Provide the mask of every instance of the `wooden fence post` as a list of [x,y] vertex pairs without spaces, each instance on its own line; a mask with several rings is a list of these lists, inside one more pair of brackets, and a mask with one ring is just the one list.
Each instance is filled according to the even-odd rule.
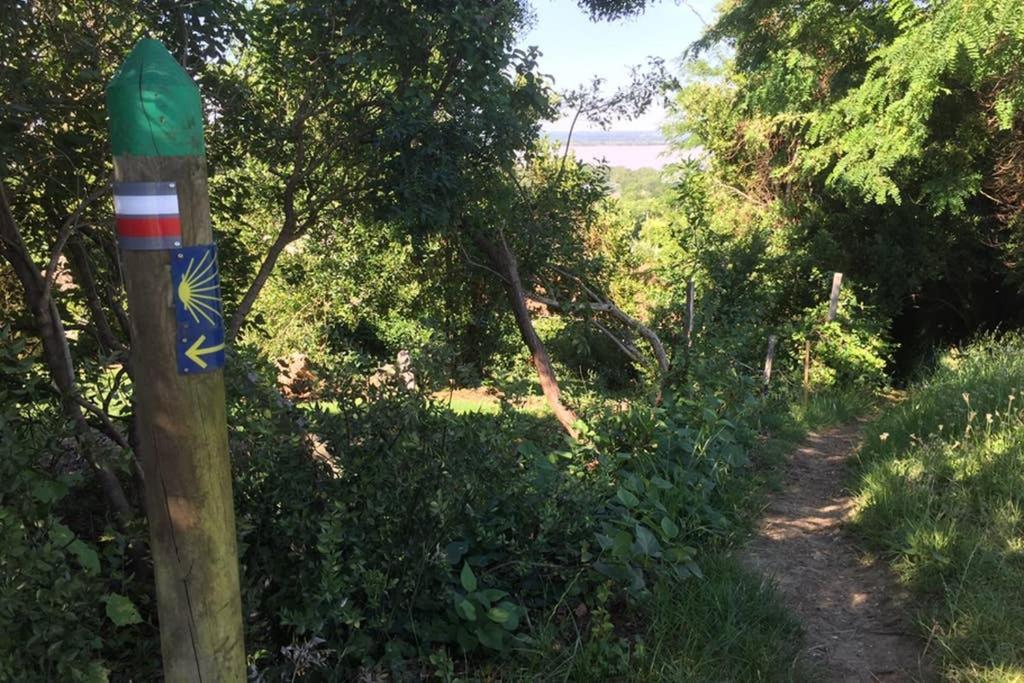
[[805,340],[804,351],[803,384],[803,395],[804,403],[806,403],[809,397],[810,387],[811,344],[810,337]]
[[826,322],[832,322],[835,318],[838,310],[839,298],[842,282],[843,274],[839,272],[835,272],[833,278],[832,288],[830,296],[830,302]]
[[[832,286],[830,297],[829,307],[826,318],[826,322],[833,322],[837,313],[843,276],[842,272],[835,272],[833,276]],[[805,341],[804,354],[804,368],[803,381],[804,401],[806,402],[810,389],[811,346],[810,337]]]
[[236,540],[226,422],[223,324],[219,282],[210,216],[203,129],[204,117],[197,87],[160,42],[146,38],[137,44],[108,86],[107,99],[114,164],[116,225],[131,322],[135,404],[155,574],[164,677],[167,682],[245,681],[246,676]]
[[695,302],[695,284],[692,278],[687,282],[686,309],[686,337],[688,346],[692,346],[692,336],[694,328]]
[[763,383],[766,388],[770,383],[773,365],[775,350],[778,339],[777,335],[769,335],[768,344],[764,366],[763,375]]

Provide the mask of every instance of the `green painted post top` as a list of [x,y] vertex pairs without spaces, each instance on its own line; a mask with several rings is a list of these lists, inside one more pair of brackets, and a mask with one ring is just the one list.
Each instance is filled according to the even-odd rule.
[[150,157],[173,156],[199,156],[204,154],[203,121],[202,108],[198,88],[186,72],[159,41],[147,38],[139,41],[108,85],[107,100],[112,148],[115,156],[128,155]]

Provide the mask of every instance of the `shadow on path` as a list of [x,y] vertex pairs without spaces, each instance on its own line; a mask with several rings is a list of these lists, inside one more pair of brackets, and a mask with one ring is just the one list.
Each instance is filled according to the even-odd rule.
[[923,642],[913,635],[913,626],[903,606],[904,597],[885,565],[868,562],[842,530],[855,502],[843,488],[847,461],[856,450],[860,439],[859,424],[850,424],[809,436],[807,441],[789,457],[782,490],[772,495],[756,534],[740,555],[744,565],[775,582],[783,600],[806,629],[806,667],[824,680],[851,683],[865,681],[932,681]]

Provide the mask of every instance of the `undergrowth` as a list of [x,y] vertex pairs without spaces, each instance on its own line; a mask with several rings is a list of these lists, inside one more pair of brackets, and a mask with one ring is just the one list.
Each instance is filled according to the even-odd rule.
[[[688,375],[666,386],[661,405],[588,400],[582,439],[570,442],[551,418],[501,405],[500,412],[456,414],[444,403],[387,383],[371,392],[347,374],[324,375],[322,409],[307,408],[302,429],[297,413],[280,405],[274,386],[242,378],[244,364],[259,362],[240,353],[228,379],[232,463],[250,679],[257,681],[298,680],[785,680],[803,678],[795,665],[799,634],[769,586],[740,569],[728,552],[744,539],[782,454],[811,427],[836,416],[845,403],[820,396],[791,413],[785,395],[764,394],[756,379],[722,363],[693,364]],[[3,537],[0,676],[32,681],[33,672],[64,680],[103,681],[150,673],[158,663],[157,623],[146,555],[127,551],[134,537],[107,527],[79,472],[56,466],[69,436],[35,366],[10,347],[0,354],[3,434],[11,475],[0,488],[0,533]],[[306,431],[316,435],[333,455],[332,462],[311,456]]]

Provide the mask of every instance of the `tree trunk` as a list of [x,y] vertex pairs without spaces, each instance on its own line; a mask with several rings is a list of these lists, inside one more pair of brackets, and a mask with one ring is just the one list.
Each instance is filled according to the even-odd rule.
[[278,259],[286,246],[297,239],[291,220],[287,221],[279,233],[264,259],[254,279],[233,314],[229,325],[226,331],[226,338],[228,342],[233,342],[239,333],[245,320],[262,289],[271,275]]
[[503,277],[503,284],[519,330],[524,342],[531,354],[532,363],[537,372],[540,385],[546,399],[556,418],[567,432],[575,438],[578,433],[574,426],[578,418],[576,414],[563,403],[557,378],[547,352],[532,323],[515,256],[503,238],[498,244],[478,235],[475,239],[477,245],[487,255],[492,267]]
[[98,456],[99,446],[92,437],[91,429],[75,397],[77,390],[74,370],[63,325],[51,295],[47,294],[43,276],[31,258],[9,206],[4,188],[0,185],[0,252],[11,265],[22,286],[26,307],[31,313],[43,346],[43,356],[54,384],[61,395],[62,412],[74,423],[76,440],[83,455],[96,469],[97,478],[110,505],[125,523],[135,516],[135,510],[128,500],[117,476]]
[[[576,303],[575,305],[585,307],[595,313],[604,312],[610,315],[628,328],[633,330],[647,341],[650,346],[662,378],[670,370],[670,363],[663,344],[655,331],[621,310],[612,300],[585,284],[582,279],[566,270],[558,268],[559,272],[578,281],[592,301],[585,303]],[[605,326],[597,324],[598,328],[615,343],[634,362],[644,362],[631,344],[627,346]],[[531,293],[527,297],[546,305],[551,309],[568,312],[567,307],[557,300]]]

